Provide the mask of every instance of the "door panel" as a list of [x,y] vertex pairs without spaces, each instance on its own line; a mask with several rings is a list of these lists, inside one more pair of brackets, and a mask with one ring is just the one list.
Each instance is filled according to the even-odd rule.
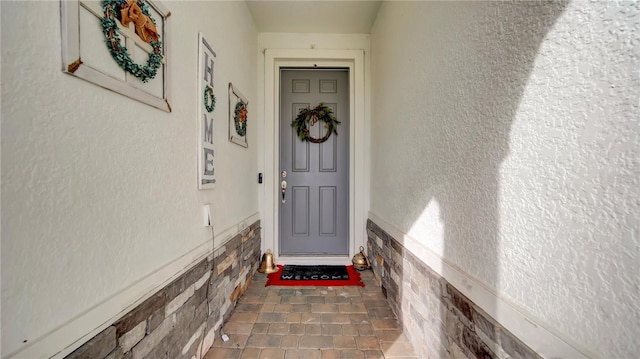
[[319,226],[320,230],[319,234],[322,236],[336,236],[336,226],[337,204],[336,198],[337,188],[334,186],[330,187],[326,186],[321,186],[319,190],[320,192],[320,201],[319,205],[320,211],[320,224]]
[[[299,172],[308,172],[310,169],[309,165],[310,157],[310,152],[309,154],[310,147],[310,142],[304,142],[299,140],[295,131],[291,128],[289,139],[282,139],[291,141],[293,152],[293,156],[294,161],[292,171]],[[309,106],[309,103],[300,104],[298,103],[293,104],[293,109],[291,117],[292,119],[296,117],[300,110]]]
[[[280,254],[291,255],[311,255],[315,254],[336,255],[348,255],[349,234],[349,87],[347,70],[291,70],[281,70],[280,137],[280,173],[286,170],[286,177],[280,176],[277,182],[287,181],[284,202],[280,201],[279,216],[279,242]],[[332,134],[326,142],[320,144],[301,141],[291,123],[302,108],[317,106],[321,102],[333,110],[337,120],[341,122],[337,127],[338,135]],[[322,138],[326,130],[323,122],[318,121],[314,126],[308,127],[313,138]]]
[[292,188],[293,202],[293,227],[292,234],[299,236],[307,236],[310,234],[309,227],[309,214],[310,210],[309,195],[309,187],[303,186],[296,186]]
[[[319,144],[320,148],[319,171],[322,172],[333,172],[337,171],[337,153],[338,155],[336,136],[331,135],[328,140],[323,143]],[[325,103],[325,105],[331,108],[335,114],[337,112],[337,108],[336,104],[331,104]],[[324,133],[318,135],[321,137],[324,136]],[[321,127],[319,126],[313,126],[316,127]]]

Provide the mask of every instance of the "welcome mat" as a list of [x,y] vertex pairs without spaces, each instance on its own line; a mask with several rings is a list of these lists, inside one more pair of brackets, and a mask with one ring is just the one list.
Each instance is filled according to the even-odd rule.
[[266,286],[274,285],[279,286],[366,286],[362,282],[359,273],[351,266],[331,266],[319,265],[315,266],[299,265],[288,265],[284,266],[278,265],[279,271],[268,275]]

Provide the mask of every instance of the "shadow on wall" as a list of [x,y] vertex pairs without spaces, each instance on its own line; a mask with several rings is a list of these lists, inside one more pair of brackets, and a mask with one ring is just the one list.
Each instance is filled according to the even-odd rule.
[[[546,35],[566,6],[566,2],[497,3],[481,2],[401,2],[383,5],[382,10],[394,18],[403,18],[401,29],[392,27],[385,18],[378,17],[376,26],[380,34],[372,33],[374,114],[377,119],[373,133],[373,148],[372,210],[382,212],[405,233],[427,233],[430,247],[442,247],[442,255],[452,263],[464,265],[469,273],[494,288],[499,287],[500,277],[497,261],[500,248],[500,193],[499,172],[501,164],[508,154],[510,130],[540,46]],[[420,303],[405,298],[421,298],[424,294],[396,263],[400,304],[395,308],[415,346],[421,356],[431,358],[455,356],[461,352],[476,357],[487,357],[489,348],[474,332],[481,329],[476,308],[449,284]],[[493,325],[488,325],[485,336],[499,345],[501,341]],[[376,36],[382,37],[390,48],[375,49]],[[519,350],[517,344],[502,343],[507,351]],[[394,60],[375,51],[393,52]],[[403,88],[402,93],[389,93],[389,89]],[[404,255],[404,266],[414,266]],[[402,139],[402,144],[392,143],[392,139]]]

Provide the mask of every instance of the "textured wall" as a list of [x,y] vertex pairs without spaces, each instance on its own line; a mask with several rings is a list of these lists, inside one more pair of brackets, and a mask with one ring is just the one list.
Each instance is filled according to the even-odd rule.
[[243,232],[238,234],[211,255],[197,263],[186,272],[71,353],[64,359],[129,359],[146,358],[199,359],[203,357],[219,335],[223,322],[230,317],[239,297],[245,292],[259,265],[260,251],[260,239],[259,222],[255,222]]
[[[247,150],[227,141],[227,85],[231,80],[251,101],[255,100],[257,34],[250,14],[243,2],[164,2],[171,12],[171,113],[166,113],[61,72],[60,5],[58,1],[28,2],[3,2],[2,11],[2,356],[13,352],[35,340],[198,246],[211,240],[211,230],[202,226],[202,203],[214,203],[214,223],[217,232],[234,225],[258,210],[256,174],[257,170],[256,127],[249,123]],[[197,130],[196,74],[198,31],[202,31],[217,53],[215,88],[218,99],[215,128],[217,188],[212,191],[198,191],[196,178]]]
[[441,3],[401,2],[383,3],[371,35],[372,57],[372,156],[371,211],[483,283],[577,345],[607,357],[631,358],[640,350],[640,277],[639,216],[640,208],[638,99],[640,94],[638,40],[640,13],[637,2],[502,3],[472,2]]
[[497,323],[495,319],[466,297],[451,284],[419,259],[391,235],[383,230],[372,220],[368,220],[367,225],[368,240],[367,249],[376,279],[380,281],[381,286],[393,311],[401,322],[405,333],[421,358],[480,358],[484,359],[503,358],[538,359],[542,357],[506,329]]

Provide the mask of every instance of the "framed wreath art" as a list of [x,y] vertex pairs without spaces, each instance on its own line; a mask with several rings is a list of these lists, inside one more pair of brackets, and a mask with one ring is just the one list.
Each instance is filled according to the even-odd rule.
[[[161,44],[154,20],[150,13],[149,6],[144,0],[102,0],[102,8],[104,13],[104,17],[101,22],[107,46],[113,58],[120,67],[140,80],[145,83],[156,76],[159,67],[161,66],[163,57]],[[116,19],[125,28],[129,27],[130,22],[134,24],[136,35],[143,41],[151,45],[153,50],[148,53],[148,59],[145,65],[141,65],[136,63],[132,60],[127,47],[121,44],[120,33]]]
[[[304,142],[321,143],[327,141],[332,134],[338,135],[337,130],[337,125],[341,123],[336,118],[331,108],[321,103],[319,105],[313,108],[308,107],[300,110],[296,118],[292,121],[291,125],[296,131],[299,138]],[[326,134],[321,138],[316,138],[312,137],[308,127],[315,125],[319,121],[325,122]]]
[[[70,74],[139,101],[169,112],[171,111],[168,99],[168,90],[166,34],[168,33],[168,18],[171,13],[157,0],[62,0],[61,4],[62,20],[63,71]],[[137,62],[133,60],[146,57],[146,61]],[[92,17],[99,21],[86,21]]]
[[247,136],[248,112],[248,100],[236,89],[232,83],[229,83],[229,141],[230,141],[244,147],[248,147]]

